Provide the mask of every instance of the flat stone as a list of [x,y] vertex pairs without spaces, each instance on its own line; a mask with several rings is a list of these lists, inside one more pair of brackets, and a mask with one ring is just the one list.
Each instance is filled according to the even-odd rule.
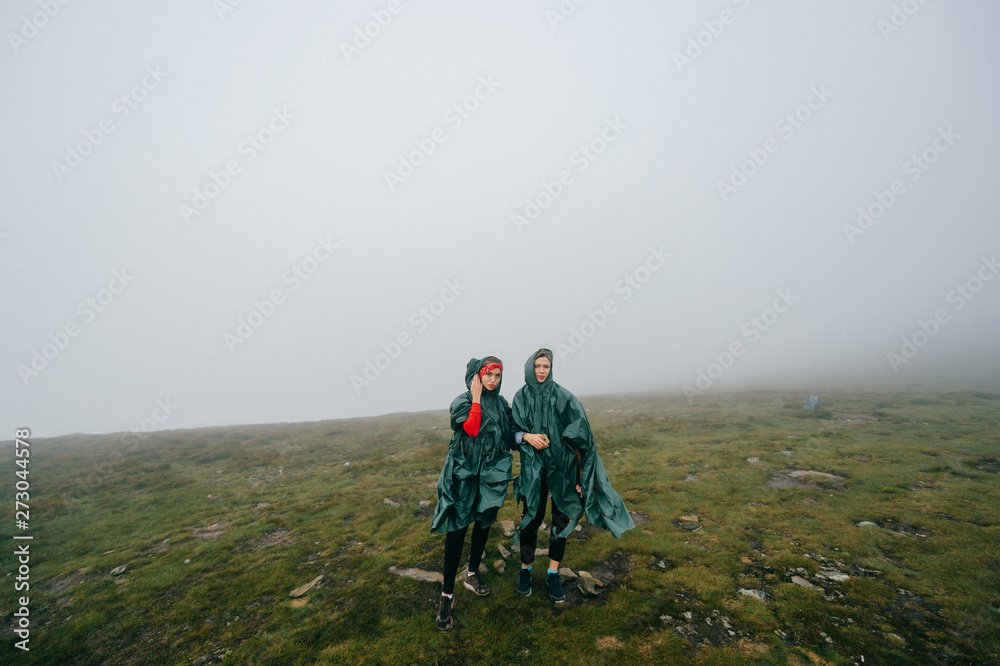
[[537,548],[536,547],[535,552],[536,557],[539,556],[545,556],[549,554],[549,549],[547,548]]
[[686,482],[696,482],[699,480],[696,476],[692,475],[689,474],[685,479]]
[[758,599],[763,602],[766,601],[766,596],[764,592],[760,590],[752,589],[740,588],[738,592],[742,595],[747,596]]
[[299,587],[290,592],[288,596],[295,598],[301,597],[307,593],[312,589],[319,584],[319,582],[323,579],[323,575],[319,575],[310,582]]
[[505,570],[506,562],[502,559],[494,560],[493,567],[499,574],[503,574]]
[[568,567],[561,567],[559,570],[559,574],[564,578],[575,579],[580,577],[575,573]]
[[698,516],[691,514],[693,515],[685,515],[680,517],[681,521],[697,523],[700,522]]
[[122,565],[115,568],[110,572],[112,576],[118,576],[124,573],[127,569],[127,565]]
[[431,504],[432,503],[428,500],[423,500],[419,502],[419,506],[423,508],[425,508]]
[[515,525],[513,521],[499,521],[500,528],[505,537],[512,537],[515,532]]
[[816,590],[822,591],[822,588],[815,585],[811,583],[807,580],[801,577],[797,576],[792,576],[791,581],[793,583],[807,589]]
[[828,567],[821,567],[819,574],[828,579],[838,582],[844,582],[850,578],[849,574],[845,574],[836,569]]
[[584,595],[591,596],[596,596],[599,594],[596,589],[596,585],[600,583],[587,572],[585,571],[579,571],[578,584],[580,590]]
[[800,478],[806,476],[819,476],[839,481],[844,481],[844,478],[836,475],[812,470],[796,470],[789,473],[789,476],[796,478]]
[[775,454],[787,456],[791,456],[792,452],[787,450],[783,450],[785,451],[779,451]]
[[389,571],[403,577],[411,578],[422,581],[443,584],[443,575],[439,572],[431,572],[416,568],[407,568],[401,569],[394,566],[390,566]]
[[750,457],[746,459],[749,464],[758,463],[760,459],[758,458],[760,457]]
[[389,498],[384,498],[383,502],[387,505],[397,507],[402,506],[398,503]]
[[500,554],[505,561],[511,556],[511,553],[502,543],[498,543],[497,546]]
[[875,523],[870,521],[862,521],[856,524],[857,527],[867,528],[868,527],[877,527],[879,526]]

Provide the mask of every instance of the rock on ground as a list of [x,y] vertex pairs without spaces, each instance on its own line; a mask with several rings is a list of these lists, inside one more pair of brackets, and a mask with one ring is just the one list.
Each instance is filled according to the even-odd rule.
[[323,578],[323,575],[319,575],[310,582],[295,589],[289,593],[289,597],[297,598],[302,596],[318,585]]

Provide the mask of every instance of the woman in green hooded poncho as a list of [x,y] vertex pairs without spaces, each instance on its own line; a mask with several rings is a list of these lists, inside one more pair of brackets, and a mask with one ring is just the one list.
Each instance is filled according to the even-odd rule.
[[613,490],[602,462],[597,453],[593,435],[584,407],[574,395],[551,379],[552,351],[541,349],[530,356],[524,367],[525,385],[514,396],[512,415],[520,447],[521,471],[515,482],[515,497],[525,504],[518,535],[522,565],[517,588],[520,594],[531,595],[531,570],[537,539],[537,531],[544,517],[548,495],[552,497],[552,522],[549,551],[550,562],[546,578],[550,597],[557,603],[565,600],[558,571],[565,551],[566,539],[584,514],[590,524],[610,530],[617,539],[634,524],[619,495]]
[[500,394],[502,363],[498,358],[491,356],[483,359],[472,359],[468,362],[465,381],[469,390],[455,398],[450,407],[451,426],[454,433],[449,445],[449,451],[437,485],[437,503],[432,521],[431,532],[446,533],[443,590],[436,622],[437,628],[445,632],[451,628],[454,582],[469,525],[474,522],[469,561],[468,573],[463,581],[464,586],[478,596],[486,596],[491,590],[480,579],[478,571],[491,525],[495,522],[499,510],[505,501],[512,476],[512,437],[510,407]]

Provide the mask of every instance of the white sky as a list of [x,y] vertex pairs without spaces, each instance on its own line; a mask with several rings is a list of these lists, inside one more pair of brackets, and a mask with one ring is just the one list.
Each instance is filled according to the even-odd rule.
[[[494,353],[505,360],[507,398],[522,384],[523,361],[540,345],[555,348],[554,378],[577,395],[691,388],[721,389],[797,386],[818,394],[835,385],[947,388],[996,385],[1000,376],[1000,281],[998,84],[1000,7],[992,2],[582,2],[304,2],[68,3],[15,0],[0,8],[0,202],[0,350],[0,440],[27,426],[37,436],[124,431],[142,423],[159,428],[312,420],[442,408],[462,389],[466,360]],[[879,198],[889,204],[867,228],[848,233],[862,206],[879,214]],[[390,186],[387,178],[418,146],[413,171]],[[281,299],[267,318],[250,313],[276,289]],[[260,324],[247,339],[235,344],[240,317]],[[520,229],[511,216],[532,213],[526,199],[545,207]],[[377,356],[401,334],[407,343],[394,358]],[[374,38],[344,53],[366,24]],[[372,382],[361,384],[367,362],[383,365]]]

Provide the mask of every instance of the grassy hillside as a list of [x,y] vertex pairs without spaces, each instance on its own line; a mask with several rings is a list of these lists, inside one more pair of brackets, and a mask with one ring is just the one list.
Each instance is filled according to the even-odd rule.
[[[484,577],[494,594],[478,599],[459,587],[455,628],[443,635],[433,627],[439,585],[398,576],[390,567],[440,570],[444,537],[428,533],[437,477],[451,436],[446,411],[336,421],[149,433],[144,441],[113,436],[76,436],[33,441],[31,464],[31,652],[13,648],[14,578],[7,576],[0,637],[0,662],[23,664],[96,664],[523,663],[870,664],[984,663],[1000,661],[1000,427],[1000,395],[988,393],[824,395],[821,409],[806,412],[804,395],[749,393],[702,398],[691,407],[680,397],[624,396],[584,399],[609,476],[635,517],[637,527],[618,540],[589,526],[571,536],[563,566],[590,571],[607,583],[595,597],[581,595],[569,580],[570,601],[556,608],[541,593],[541,572],[531,598],[516,595],[516,555],[502,575],[491,568]],[[14,458],[8,442],[0,468],[9,525],[14,526]],[[497,543],[512,547],[497,525],[487,547],[486,564],[500,558]],[[0,558],[5,573],[17,570],[8,527]],[[321,584],[297,601],[289,592],[321,575]],[[515,520],[518,510],[509,498],[500,520]]]

